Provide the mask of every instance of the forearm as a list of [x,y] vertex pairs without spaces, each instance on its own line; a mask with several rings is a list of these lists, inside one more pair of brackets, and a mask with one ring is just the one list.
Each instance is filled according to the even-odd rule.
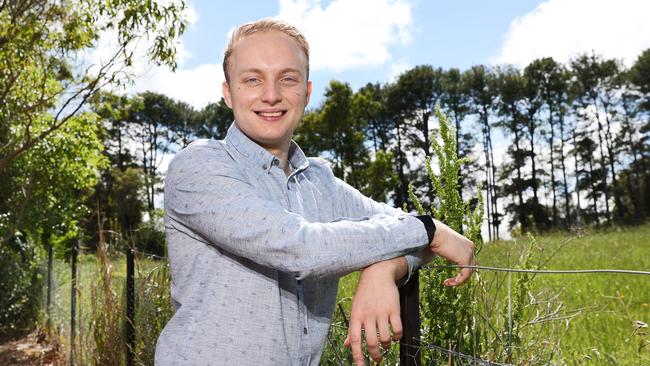
[[362,276],[367,275],[381,274],[389,277],[392,281],[397,282],[409,273],[409,268],[408,263],[405,257],[402,256],[378,262],[367,267],[363,271]]

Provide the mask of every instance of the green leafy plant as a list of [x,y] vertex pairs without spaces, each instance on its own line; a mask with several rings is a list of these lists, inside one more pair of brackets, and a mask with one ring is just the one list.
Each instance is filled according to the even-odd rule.
[[[431,207],[426,210],[414,192],[413,186],[409,184],[409,196],[417,210],[421,214],[429,213],[455,230],[462,233],[475,243],[476,253],[480,252],[483,244],[480,232],[483,215],[483,200],[480,187],[475,198],[463,201],[459,186],[461,166],[469,161],[465,158],[459,158],[457,154],[455,132],[445,116],[437,106],[434,112],[439,122],[439,136],[431,136],[432,148],[439,170],[438,174],[433,170],[432,157],[426,157],[427,172],[433,188]],[[453,276],[456,269],[442,268],[449,264],[442,258],[435,258],[430,264],[430,269],[421,271],[420,293],[423,343],[434,344],[447,349],[475,353],[479,347],[471,335],[475,330],[472,326],[475,307],[472,297],[473,285],[451,288],[443,286],[444,279]],[[433,355],[423,349],[424,359],[431,359]]]

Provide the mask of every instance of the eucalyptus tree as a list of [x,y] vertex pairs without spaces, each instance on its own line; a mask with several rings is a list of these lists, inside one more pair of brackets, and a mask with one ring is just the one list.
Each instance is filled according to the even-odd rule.
[[[83,111],[89,100],[103,87],[120,85],[130,80],[136,50],[149,40],[149,45],[145,59],[175,68],[176,40],[184,30],[185,24],[183,17],[184,3],[171,1],[165,4],[152,1],[142,2],[134,0],[114,1],[92,0],[26,0],[26,1],[0,1],[0,58],[4,64],[0,71],[0,174],[4,174],[9,165],[20,156],[62,127],[76,115]],[[88,56],[101,39],[111,38],[113,46],[105,58],[95,62]]]

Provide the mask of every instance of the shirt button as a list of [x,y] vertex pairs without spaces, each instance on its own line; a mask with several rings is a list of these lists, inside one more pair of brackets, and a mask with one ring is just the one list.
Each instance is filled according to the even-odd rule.
[[279,159],[275,158],[274,158],[272,162],[272,165],[277,166],[279,165]]
[[262,167],[263,171],[264,170],[268,169],[268,165],[267,164],[263,164]]

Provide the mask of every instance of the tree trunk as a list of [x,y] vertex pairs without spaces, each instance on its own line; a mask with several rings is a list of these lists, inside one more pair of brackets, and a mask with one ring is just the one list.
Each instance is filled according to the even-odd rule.
[[568,184],[567,180],[565,160],[564,149],[565,140],[564,139],[564,128],[563,111],[560,110],[559,120],[560,132],[560,144],[561,142],[560,151],[560,158],[562,174],[563,178],[563,182],[565,210],[565,228],[569,228],[571,226],[570,199],[568,188]]
[[[579,175],[579,155],[577,150],[576,133],[575,128],[572,135],[574,150],[574,169],[576,177],[576,189],[575,187],[577,203],[576,208],[576,223],[579,227],[581,224],[581,214],[580,209],[581,211],[580,198],[580,191],[578,187]],[[566,180],[565,183],[566,185]]]
[[596,117],[598,128],[598,134],[600,157],[600,161],[602,173],[603,186],[603,190],[605,197],[606,219],[609,226],[611,223],[611,215],[609,205],[609,189],[607,181],[608,170],[604,152],[603,149],[603,140],[602,136],[603,132],[603,127],[596,109]]

